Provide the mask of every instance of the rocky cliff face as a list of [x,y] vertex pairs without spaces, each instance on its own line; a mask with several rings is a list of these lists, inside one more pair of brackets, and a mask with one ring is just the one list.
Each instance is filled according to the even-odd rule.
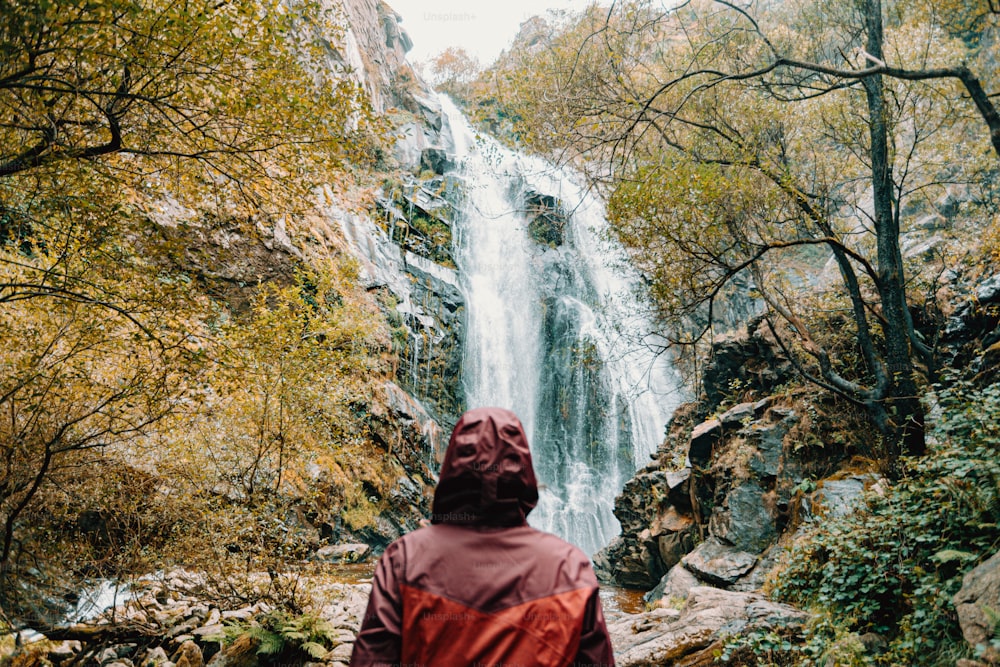
[[[339,223],[355,255],[362,261],[362,277],[368,290],[379,293],[387,317],[394,330],[393,344],[400,361],[395,382],[426,410],[436,429],[447,431],[465,407],[460,381],[465,309],[452,254],[452,230],[455,208],[463,195],[458,182],[444,175],[450,167],[450,139],[436,95],[414,72],[404,58],[412,43],[399,24],[401,19],[385,2],[369,0],[346,0],[345,9],[349,27],[344,47],[336,53],[341,62],[349,64],[368,92],[376,109],[388,116],[395,125],[391,154],[375,207],[366,213],[353,212],[336,202],[326,210],[329,218]],[[432,466],[443,446],[436,434],[424,459]],[[333,192],[328,192],[327,201],[337,202]]]
[[[842,420],[843,406],[817,394],[769,396],[770,390],[788,378],[791,369],[775,343],[752,328],[749,333],[725,338],[715,345],[713,359],[704,376],[708,401],[683,405],[676,413],[656,460],[632,477],[616,501],[616,515],[622,523],[622,534],[594,558],[600,577],[606,581],[647,589],[658,586],[649,598],[683,600],[692,586],[707,584],[735,590],[755,590],[769,567],[772,548],[787,530],[812,513],[843,511],[877,477],[861,474],[827,478],[844,461],[861,452],[849,442],[839,440],[843,424],[835,424],[833,415]],[[723,389],[736,382],[764,398],[721,406]]]
[[[698,612],[707,596],[735,609],[743,602],[725,595],[751,595],[763,586],[782,546],[794,541],[804,520],[843,516],[859,503],[866,489],[878,493],[887,485],[870,466],[875,453],[864,450],[864,415],[827,395],[805,388],[775,392],[776,386],[791,377],[787,361],[774,343],[751,326],[749,332],[719,340],[704,374],[706,397],[701,403],[688,403],[677,410],[656,460],[634,475],[616,501],[615,511],[622,524],[622,534],[594,559],[601,580],[649,590],[644,597],[654,611],[611,624],[620,637],[620,664],[662,664],[655,660],[670,659],[679,665],[711,664],[713,638],[692,649],[682,633],[698,625]],[[996,381],[1000,367],[1000,277],[970,280],[957,277],[947,285],[948,297],[936,344],[939,357],[964,381],[984,387]],[[987,646],[980,611],[996,593],[996,556],[968,574],[964,588],[954,599],[967,643],[982,650]],[[883,649],[865,640],[884,643],[876,634],[859,638],[868,653]],[[746,401],[734,403],[732,386],[739,386]],[[671,653],[681,642],[686,647],[682,653]],[[728,613],[714,607],[709,614]],[[743,614],[740,623],[754,614]],[[959,661],[963,665],[986,664]]]
[[340,64],[350,66],[358,80],[363,84],[376,111],[385,112],[393,107],[409,108],[417,105],[414,97],[426,93],[426,89],[422,85],[405,59],[405,54],[412,46],[412,42],[400,25],[401,17],[387,4],[379,0],[344,0],[342,4],[325,0],[332,7],[342,6],[348,29],[342,46],[331,46],[331,57]]

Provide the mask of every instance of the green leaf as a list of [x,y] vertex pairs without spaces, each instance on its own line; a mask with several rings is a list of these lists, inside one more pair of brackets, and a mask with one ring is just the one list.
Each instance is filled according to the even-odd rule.
[[969,562],[976,559],[977,555],[973,553],[951,549],[945,549],[937,552],[931,556],[931,559],[942,564],[956,561],[963,562]]
[[306,642],[301,645],[301,649],[314,659],[321,659],[328,653],[328,649],[321,644],[316,642]]

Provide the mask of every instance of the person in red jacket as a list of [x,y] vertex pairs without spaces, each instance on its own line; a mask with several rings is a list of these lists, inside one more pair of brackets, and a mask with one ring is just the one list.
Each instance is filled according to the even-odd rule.
[[385,550],[376,567],[367,609],[353,649],[350,667],[614,667],[614,658],[600,603],[597,581],[588,558],[577,548],[555,536],[527,526],[526,517],[538,501],[538,490],[525,431],[514,413],[500,408],[477,408],[462,414],[451,436],[433,501],[431,523],[395,541]]

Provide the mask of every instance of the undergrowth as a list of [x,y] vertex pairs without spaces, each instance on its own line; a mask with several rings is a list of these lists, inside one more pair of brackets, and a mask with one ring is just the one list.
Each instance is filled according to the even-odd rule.
[[302,664],[323,659],[336,644],[337,630],[328,622],[314,614],[293,615],[283,610],[277,609],[262,615],[251,621],[237,621],[226,625],[223,634],[217,638],[228,646],[243,640],[249,640],[254,645],[261,664]]
[[[869,491],[862,509],[844,517],[816,521],[788,553],[785,563],[772,578],[771,591],[779,599],[806,607],[817,614],[802,636],[794,639],[767,637],[759,633],[730,641],[720,659],[743,657],[739,664],[860,665],[949,665],[970,651],[962,638],[952,598],[961,587],[963,575],[997,550],[1000,539],[1000,385],[979,389],[959,383],[938,393],[940,413],[932,433],[935,443],[926,456],[905,460],[905,477],[887,489]],[[762,659],[757,662],[745,662],[748,652]]]

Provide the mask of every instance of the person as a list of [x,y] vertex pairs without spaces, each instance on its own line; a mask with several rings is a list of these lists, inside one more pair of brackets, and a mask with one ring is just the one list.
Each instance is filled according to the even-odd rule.
[[353,650],[350,667],[613,667],[614,659],[599,597],[598,585],[589,560],[582,551],[557,537],[528,526],[525,519],[538,501],[538,489],[524,428],[513,412],[499,408],[477,408],[462,414],[451,436],[433,499],[431,523],[392,542],[376,565],[369,602]]

